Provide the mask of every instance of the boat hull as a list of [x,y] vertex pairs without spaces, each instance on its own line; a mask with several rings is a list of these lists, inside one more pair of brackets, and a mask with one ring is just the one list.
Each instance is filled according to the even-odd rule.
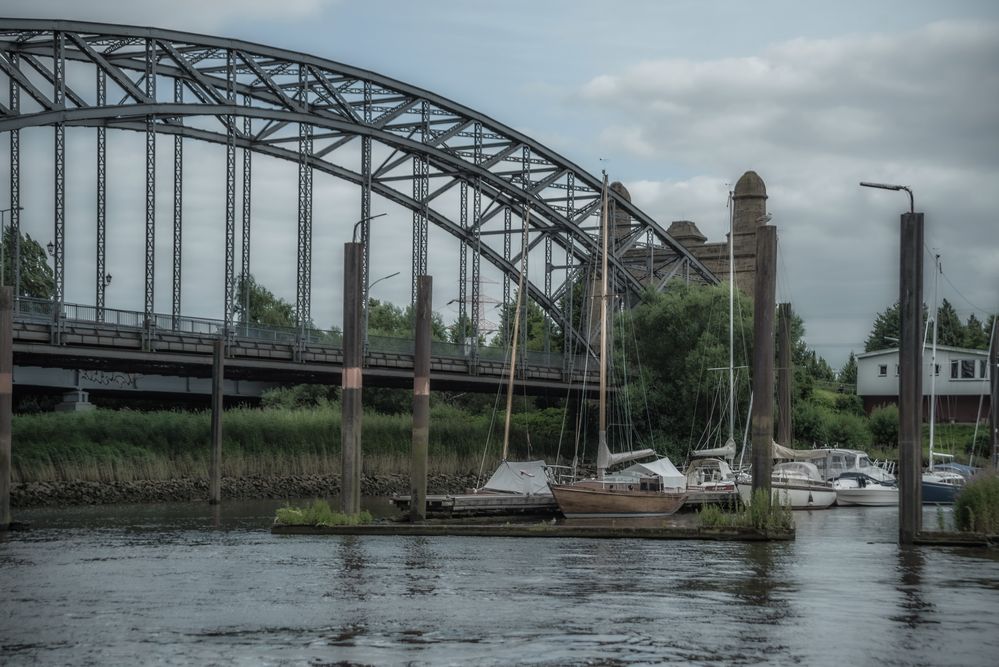
[[[836,491],[830,487],[816,485],[776,483],[771,484],[771,503],[789,506],[793,510],[816,509],[824,509],[832,506],[836,499]],[[739,483],[738,488],[740,497],[745,505],[749,506],[752,496],[752,485],[748,483]]]
[[653,491],[618,490],[579,485],[552,485],[551,489],[560,510],[567,518],[598,518],[657,517],[673,515],[682,506],[687,495],[683,493],[668,493]]
[[897,506],[899,502],[898,488],[871,488],[836,489],[836,505],[841,506]]
[[922,480],[922,502],[926,504],[953,504],[960,487],[952,484],[940,483]]

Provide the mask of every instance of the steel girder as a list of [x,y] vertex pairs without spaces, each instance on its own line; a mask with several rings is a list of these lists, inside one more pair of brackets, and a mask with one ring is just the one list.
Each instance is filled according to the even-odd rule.
[[[528,137],[480,113],[435,94],[362,69],[303,54],[245,42],[158,29],[69,21],[4,19],[0,24],[0,69],[23,104],[0,108],[0,132],[36,126],[85,126],[133,130],[147,133],[147,165],[156,145],[150,134],[174,135],[178,150],[181,137],[222,144],[232,157],[236,147],[315,168],[362,187],[362,218],[369,216],[371,191],[411,210],[414,216],[414,272],[426,269],[427,221],[449,232],[473,253],[473,280],[478,280],[480,255],[500,270],[506,284],[519,278],[520,253],[510,253],[512,236],[520,236],[526,209],[530,208],[530,247],[544,244],[545,262],[544,280],[526,281],[528,293],[557,323],[567,324],[557,302],[576,274],[568,267],[562,284],[553,290],[551,270],[552,245],[564,252],[567,267],[591,265],[599,252],[598,234],[583,225],[599,211],[601,180]],[[707,283],[718,279],[649,216],[612,192],[615,206],[628,212],[633,222],[632,242],[643,236],[657,243],[656,257],[668,256],[660,274],[646,276],[654,284],[683,267],[684,274]],[[300,316],[309,314],[311,229],[311,177],[300,173],[300,260],[297,297]],[[71,88],[65,74],[65,62],[89,64],[106,82],[106,97],[120,96],[116,104],[100,104],[95,94]],[[458,186],[473,189],[474,209],[471,221],[439,210],[433,205]],[[635,296],[644,286],[627,264],[627,243],[618,246],[609,261],[621,289]],[[233,283],[229,242],[226,251],[226,318],[230,316]],[[503,240],[496,248],[486,242],[486,227],[500,221]],[[173,80],[170,102],[157,95],[156,78]],[[371,143],[383,147],[384,160],[376,166],[372,161]],[[470,305],[474,322],[481,304],[476,283]],[[233,196],[227,196],[227,229],[234,226]],[[36,84],[39,75],[53,85],[51,95]],[[57,267],[63,267],[61,239],[57,239]],[[352,169],[359,146],[362,153],[362,169]],[[147,175],[147,186],[155,187],[155,171]],[[175,255],[174,273],[179,275],[179,256]],[[511,214],[518,216],[518,225],[510,225]],[[198,118],[200,126],[183,121]],[[226,189],[235,189],[230,175]],[[180,306],[175,284],[174,304]]]

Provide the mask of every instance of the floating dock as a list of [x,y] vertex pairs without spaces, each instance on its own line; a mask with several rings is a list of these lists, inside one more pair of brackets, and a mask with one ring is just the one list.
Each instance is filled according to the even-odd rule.
[[617,539],[744,541],[789,541],[794,539],[794,531],[769,532],[745,528],[703,528],[679,525],[629,525],[619,522],[590,525],[549,522],[491,524],[478,524],[443,522],[409,523],[379,523],[355,526],[288,526],[275,524],[270,531],[277,535],[333,535],[378,536],[488,537]]

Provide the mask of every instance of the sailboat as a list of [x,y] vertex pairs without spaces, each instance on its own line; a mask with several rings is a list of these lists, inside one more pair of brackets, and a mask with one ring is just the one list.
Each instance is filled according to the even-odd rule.
[[939,308],[937,297],[937,285],[938,277],[941,272],[940,255],[935,254],[935,265],[933,296],[934,304],[930,374],[929,456],[928,470],[922,474],[921,482],[922,490],[922,503],[927,504],[953,504],[957,495],[963,487],[966,481],[964,476],[952,471],[936,471],[934,465],[935,409],[936,404],[935,391],[937,339]]
[[608,273],[609,232],[608,225],[608,193],[607,176],[604,172],[602,193],[601,220],[602,249],[601,254],[599,405],[599,424],[596,478],[576,481],[570,484],[551,484],[550,488],[561,512],[568,518],[658,517],[672,515],[682,506],[686,497],[686,479],[666,457],[657,458],[651,462],[637,463],[624,470],[611,474],[606,473],[613,465],[656,456],[655,450],[647,449],[612,454],[607,443],[607,358],[608,354],[607,327],[609,290]]
[[[528,207],[524,220],[522,265],[518,282],[518,291],[514,314],[514,322],[507,389],[504,430],[501,459],[497,468],[483,486],[467,490],[465,494],[451,494],[427,497],[427,511],[431,514],[462,515],[466,516],[490,514],[522,514],[551,515],[559,511],[548,484],[554,480],[552,470],[543,460],[523,461],[508,461],[513,394],[515,383],[521,307],[525,292],[526,259],[528,247],[527,243],[530,212]],[[411,496],[394,496],[391,501],[401,509],[407,509]]]
[[702,505],[708,503],[727,503],[735,500],[737,495],[736,476],[731,467],[736,452],[735,431],[735,377],[734,354],[734,296],[735,292],[734,263],[734,209],[730,192],[729,205],[730,228],[729,233],[729,329],[728,400],[728,437],[724,445],[720,447],[695,449],[690,452],[691,461],[687,466],[685,471],[688,496],[685,504],[691,506]]

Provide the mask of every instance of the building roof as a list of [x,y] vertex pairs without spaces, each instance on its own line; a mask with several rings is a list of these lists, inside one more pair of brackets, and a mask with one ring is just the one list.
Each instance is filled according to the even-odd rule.
[[[979,355],[983,357],[987,357],[989,351],[985,350],[941,345],[937,345],[937,351],[943,351],[954,352],[964,354]],[[899,348],[888,348],[886,349],[863,353],[854,355],[857,360],[880,356],[897,356],[899,352]],[[925,344],[923,349],[930,349],[931,345]]]

